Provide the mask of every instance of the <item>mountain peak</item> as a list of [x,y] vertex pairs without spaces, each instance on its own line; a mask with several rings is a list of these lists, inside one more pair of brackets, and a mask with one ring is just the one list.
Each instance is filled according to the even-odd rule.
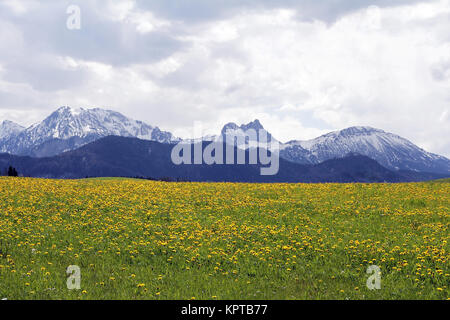
[[64,113],[66,112],[75,113],[85,110],[82,108],[78,108],[67,106],[61,106],[54,112],[57,113]]
[[375,160],[387,168],[395,170],[411,170],[427,172],[450,172],[450,161],[444,157],[429,153],[415,145],[411,142],[399,136],[376,128],[368,127],[356,126],[337,131],[331,132],[314,139],[306,141],[293,141],[284,146],[282,156],[284,156],[289,160],[302,163],[320,163],[329,159],[345,157],[348,153],[356,153],[370,158]]
[[225,134],[227,131],[231,130],[235,130],[239,129],[239,127],[236,123],[232,122],[225,124],[221,132],[223,133],[221,134]]
[[0,125],[0,139],[4,140],[16,135],[25,129],[25,128],[18,124],[12,121],[8,120],[4,120]]
[[12,121],[8,120],[4,120],[0,125],[3,126],[8,126],[19,127],[23,128],[22,126]]
[[336,132],[342,135],[354,135],[369,134],[377,132],[380,133],[385,133],[383,130],[367,126],[354,126]]
[[222,134],[224,134],[229,131],[232,130],[232,131],[239,130],[246,131],[250,129],[257,130],[255,131],[264,130],[264,128],[258,119],[255,119],[255,120],[246,124],[243,124],[240,126],[239,127],[236,123],[232,122],[225,125],[222,130]]
[[72,149],[93,141],[100,138],[113,135],[115,136],[134,137],[145,140],[152,140],[165,143],[170,143],[175,140],[171,133],[161,131],[157,128],[146,124],[141,121],[137,121],[127,117],[118,112],[97,108],[92,109],[76,108],[66,106],[62,106],[52,113],[41,122],[34,125],[28,128],[17,134],[15,138],[7,144],[0,146],[0,151],[5,152],[22,155],[36,155],[37,149],[42,148],[49,151],[45,154],[39,152],[39,156],[55,155],[59,152]]
[[88,109],[63,106],[58,109],[43,121],[44,127],[52,132],[51,136],[54,138],[65,139],[72,137],[84,137],[94,135],[100,137],[111,135],[130,137],[135,137],[146,140],[166,141],[172,139],[172,136],[166,132],[159,131],[159,128],[148,125],[143,122],[129,118],[118,112],[99,108],[94,108]]
[[263,130],[264,128],[258,119],[255,119],[255,120],[247,124],[241,125],[241,128],[244,130],[252,129],[257,130]]

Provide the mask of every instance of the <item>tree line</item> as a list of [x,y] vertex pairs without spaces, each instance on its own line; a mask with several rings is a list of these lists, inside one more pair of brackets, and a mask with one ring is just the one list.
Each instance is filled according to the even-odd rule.
[[5,170],[1,170],[0,175],[3,176],[17,177],[19,176],[18,172],[15,167],[10,166],[9,167],[4,169]]

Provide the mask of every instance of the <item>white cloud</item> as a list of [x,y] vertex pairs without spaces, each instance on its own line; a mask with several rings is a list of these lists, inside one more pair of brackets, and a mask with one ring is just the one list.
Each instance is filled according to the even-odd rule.
[[[69,34],[76,39],[95,39],[96,43],[76,42],[77,50],[73,55],[59,47],[59,34],[36,41],[51,41],[51,45],[38,47],[43,50],[30,63],[26,55],[34,50],[28,29],[14,22],[0,19],[0,26],[6,26],[12,33],[0,30],[0,78],[0,117],[17,117],[24,110],[34,110],[23,120],[31,123],[60,105],[108,107],[176,133],[189,131],[196,120],[201,121],[209,133],[217,133],[226,122],[248,122],[258,118],[279,140],[308,139],[331,130],[356,125],[369,125],[402,135],[430,151],[450,156],[450,120],[448,116],[450,97],[450,0],[440,0],[393,7],[367,7],[342,13],[333,22],[315,19],[301,20],[295,7],[247,10],[240,10],[219,19],[199,20],[195,23],[178,15],[175,20],[159,16],[131,1],[109,1],[92,11],[82,7],[82,14],[98,15],[98,23],[106,21],[113,23],[89,29],[95,19],[89,16],[81,34]],[[158,51],[159,40],[147,45],[148,36],[160,32],[159,37],[169,37],[179,42],[181,46],[169,45],[167,50]],[[20,76],[17,80],[10,76],[12,65]],[[71,79],[82,75],[82,82]],[[122,54],[127,63],[119,63]],[[61,81],[66,73],[70,80]],[[83,51],[96,52],[87,56]]]
[[106,2],[105,8],[103,16],[108,19],[126,24],[130,24],[134,25],[136,31],[143,34],[151,32],[163,28],[171,26],[171,22],[167,20],[157,18],[152,12],[140,10],[136,5],[135,1],[129,0],[124,1],[110,1]]
[[14,13],[14,14],[19,15],[26,13],[35,3],[35,1],[29,0],[23,1],[25,0],[2,0],[1,5],[6,7]]

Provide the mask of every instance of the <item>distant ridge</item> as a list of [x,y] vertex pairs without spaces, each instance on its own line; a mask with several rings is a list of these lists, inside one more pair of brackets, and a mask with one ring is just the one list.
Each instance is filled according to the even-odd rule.
[[375,160],[384,166],[393,170],[409,170],[427,172],[446,173],[450,173],[450,160],[442,156],[430,153],[420,148],[409,141],[399,136],[382,130],[369,127],[353,127],[329,133],[315,139],[307,141],[292,141],[285,144],[281,152],[281,156],[289,160],[300,163],[320,163],[330,159],[342,157],[351,152],[361,154]]
[[[0,140],[0,152],[5,152],[17,155],[26,155],[38,157],[52,156],[75,149],[81,146],[107,136],[114,135],[128,137],[133,137],[167,143],[178,140],[171,133],[162,131],[157,127],[153,127],[142,122],[128,118],[117,112],[98,108],[90,109],[61,107],[41,122],[22,130],[18,130],[13,134],[8,135],[5,139]],[[1,137],[3,130],[0,130]]]
[[16,123],[13,122],[8,120],[4,120],[0,125],[0,142],[11,138],[15,136],[24,130],[25,130],[25,128]]
[[[25,155],[35,157],[46,157],[58,155],[64,152],[74,150],[89,143],[108,136],[132,137],[166,144],[181,141],[169,132],[162,131],[157,127],[151,126],[143,122],[131,119],[117,112],[98,108],[90,109],[61,107],[41,122],[28,128],[24,128],[10,121],[5,121],[0,124],[0,152],[16,155]],[[357,126],[329,133],[314,139],[306,141],[292,141],[285,143],[280,142],[268,132],[268,140],[279,142],[281,157],[289,161],[306,165],[319,164],[325,161],[344,157],[350,153],[360,154],[369,157],[390,170],[399,171],[431,172],[445,175],[450,173],[450,160],[445,157],[428,152],[399,136],[382,130],[370,127]],[[204,141],[211,141],[219,137],[224,138],[230,135],[244,136],[247,130],[252,129],[258,132],[265,129],[258,119],[249,123],[240,125],[229,123],[224,126],[219,135],[204,137]],[[260,147],[259,134],[256,139],[249,141],[249,147]]]
[[[442,175],[412,172],[396,172],[386,169],[373,160],[361,155],[351,154],[343,158],[329,160],[317,165],[303,165],[280,159],[280,169],[278,174],[274,176],[260,176],[260,165],[174,165],[171,160],[171,152],[174,145],[125,137],[109,136],[86,145],[76,150],[67,152],[57,156],[45,158],[35,158],[0,154],[0,168],[11,165],[17,168],[19,172],[27,176],[49,178],[68,178],[72,179],[90,177],[141,177],[157,179],[222,182],[402,182],[419,181],[442,178]],[[204,147],[209,143],[204,143]]]

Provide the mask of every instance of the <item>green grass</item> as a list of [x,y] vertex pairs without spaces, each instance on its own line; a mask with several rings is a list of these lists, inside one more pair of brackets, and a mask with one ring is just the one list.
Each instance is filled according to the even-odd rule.
[[447,179],[441,179],[428,181],[428,183],[450,183],[450,178],[445,178]]
[[[171,183],[126,179],[53,180],[0,178],[0,299],[231,299],[449,299],[449,228],[450,198],[448,182],[408,184],[265,184]],[[77,264],[81,270],[81,290],[67,290],[66,267]],[[365,286],[369,275],[365,272],[370,264],[381,267],[381,290],[370,290]]]

